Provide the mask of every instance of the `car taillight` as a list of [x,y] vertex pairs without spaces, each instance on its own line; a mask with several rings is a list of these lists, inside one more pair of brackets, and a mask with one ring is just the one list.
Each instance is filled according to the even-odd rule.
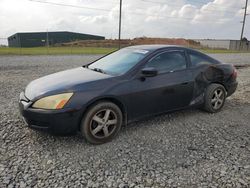
[[237,78],[237,71],[235,67],[234,67],[232,75],[232,78],[235,79]]

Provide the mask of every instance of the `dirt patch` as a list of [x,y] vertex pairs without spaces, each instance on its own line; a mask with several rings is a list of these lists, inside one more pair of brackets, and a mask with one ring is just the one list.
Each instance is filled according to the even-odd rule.
[[[142,38],[128,39],[122,39],[121,42],[121,46],[123,47],[135,45],[157,44],[172,45],[193,46],[191,47],[199,46],[199,43],[194,41],[195,40],[189,40],[181,38],[176,38],[178,39],[172,38],[174,39],[166,38],[154,38],[140,37]],[[59,44],[56,46],[69,46],[88,47],[112,47],[114,48],[118,46],[119,44],[119,40],[115,39],[114,40],[110,39],[106,39],[108,40],[84,40],[67,43]]]

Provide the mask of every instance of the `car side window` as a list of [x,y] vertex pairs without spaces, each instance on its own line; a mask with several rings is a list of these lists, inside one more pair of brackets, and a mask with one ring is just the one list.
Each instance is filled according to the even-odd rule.
[[203,65],[214,64],[212,61],[205,57],[198,54],[193,53],[189,53],[190,60],[192,65],[192,67],[196,67],[200,65]]
[[184,54],[181,52],[175,51],[173,52],[165,52],[158,55],[154,57],[150,60],[148,62],[146,65],[146,67],[155,67],[158,72],[159,73],[172,72],[174,71],[186,69],[187,65],[186,64],[186,60]]

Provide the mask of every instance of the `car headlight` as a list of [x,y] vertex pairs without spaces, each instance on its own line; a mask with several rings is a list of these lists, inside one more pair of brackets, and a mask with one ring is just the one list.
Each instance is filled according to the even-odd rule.
[[33,108],[46,109],[62,109],[69,100],[73,94],[74,93],[64,93],[62,94],[54,95],[42,98],[36,101],[32,106]]

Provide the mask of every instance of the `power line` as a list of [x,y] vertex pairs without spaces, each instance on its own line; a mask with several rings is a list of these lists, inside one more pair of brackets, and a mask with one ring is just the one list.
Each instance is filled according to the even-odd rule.
[[28,0],[30,1],[40,3],[46,4],[50,4],[60,6],[68,7],[79,8],[92,10],[96,10],[101,11],[110,12],[110,9],[97,8],[84,6],[80,6],[69,4],[58,3],[46,1],[34,0]]
[[[50,4],[58,6],[70,7],[74,8],[91,9],[89,10],[101,11],[110,12],[110,10],[109,9],[97,8],[82,6],[73,5],[69,4],[57,3],[47,1],[33,0],[28,0],[30,1],[39,3]],[[145,16],[151,16],[159,18],[178,19],[176,20],[192,20],[195,18],[191,17],[180,17],[164,16],[156,14],[150,14],[140,13],[132,11],[124,11],[130,14]],[[217,20],[213,20],[205,21],[206,20],[200,21],[196,20],[195,22],[210,23],[223,23],[217,21],[218,18],[215,19]],[[139,10],[143,10],[143,11],[145,10],[141,9]]]
[[[125,11],[125,13],[134,14],[134,15],[149,16],[155,17],[159,19],[165,18],[169,19],[188,20],[193,21],[193,23],[209,23],[213,24],[220,23],[226,23],[223,21],[218,21],[218,17],[215,17],[215,20],[195,20],[194,21],[195,17],[178,17],[163,15],[164,16],[157,14],[147,14],[144,9],[138,9],[144,11],[144,13],[137,12],[131,11]],[[60,3],[56,3],[48,1],[36,0],[28,0],[30,1],[38,3],[51,4],[51,5],[62,6],[66,7],[79,8],[91,10],[97,11],[110,12],[111,10],[112,9],[97,8],[85,6],[81,6],[69,4]],[[121,28],[122,10],[122,0],[120,0],[119,21],[119,31],[118,35],[119,39],[119,48],[121,45]],[[150,0],[141,0],[145,2],[148,1]],[[171,22],[172,21],[166,20],[168,23]],[[176,23],[176,22],[177,21],[173,22]]]

